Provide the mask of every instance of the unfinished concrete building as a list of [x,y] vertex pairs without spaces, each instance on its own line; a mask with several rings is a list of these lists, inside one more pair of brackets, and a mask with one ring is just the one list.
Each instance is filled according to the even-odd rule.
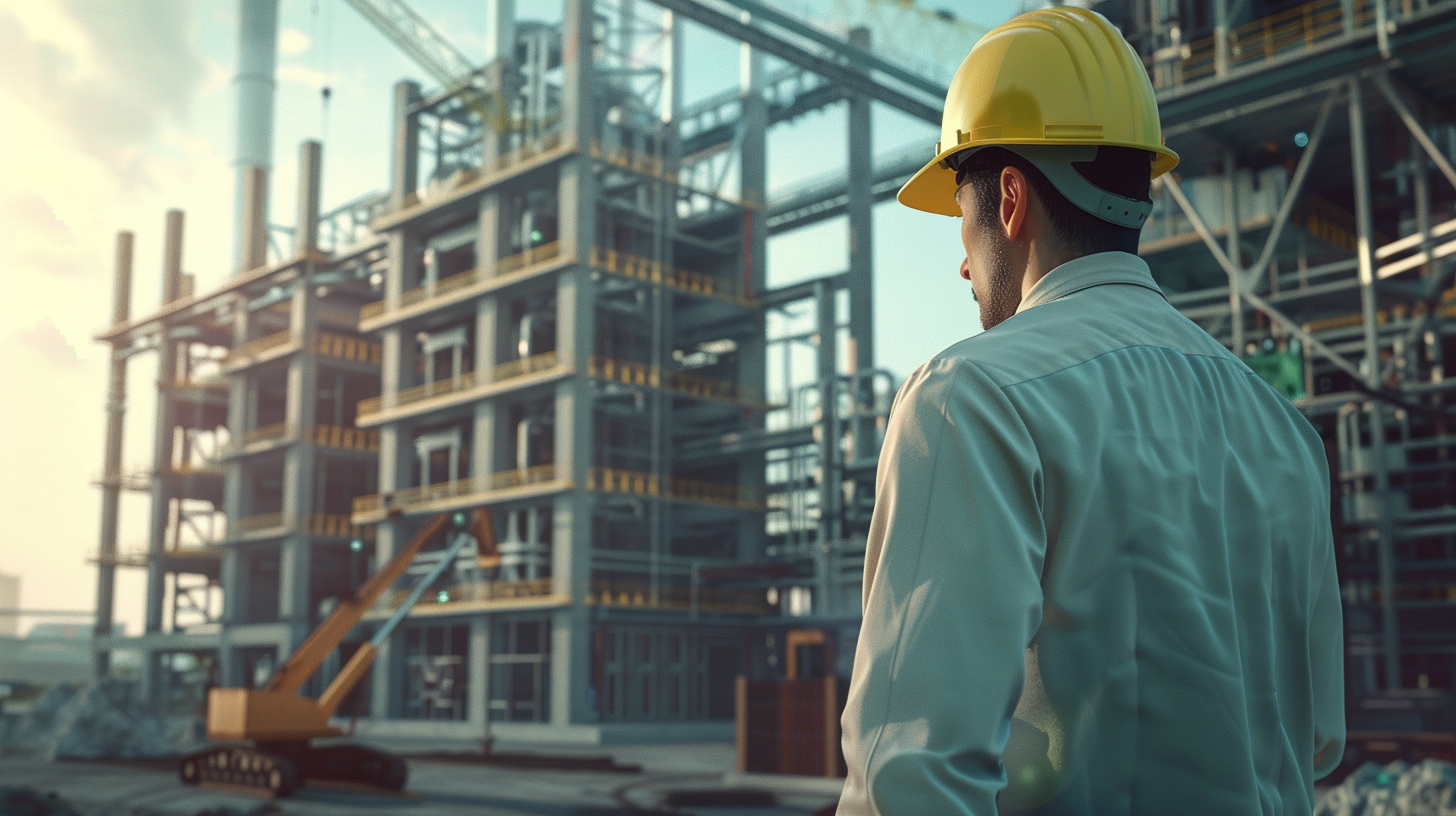
[[[870,101],[934,117],[933,84],[875,58],[861,65],[841,58],[866,52],[752,2],[753,22],[696,3],[569,0],[560,23],[518,20],[509,0],[492,2],[488,62],[428,97],[411,81],[396,86],[389,190],[318,214],[319,145],[304,144],[293,248],[265,257],[260,209],[267,171],[243,172],[240,274],[217,290],[196,295],[180,284],[181,214],[168,214],[167,297],[159,313],[129,319],[130,236],[119,239],[115,325],[101,337],[115,348],[100,557],[102,616],[110,616],[113,569],[130,564],[148,570],[147,632],[136,638],[100,637],[98,650],[143,650],[149,694],[194,706],[206,684],[259,684],[332,606],[435,513],[491,509],[501,565],[482,569],[478,551],[457,558],[384,650],[350,708],[363,733],[477,737],[489,719],[504,737],[577,741],[731,735],[735,676],[783,673],[785,631],[810,625],[854,626],[877,448],[895,382],[872,365],[870,205],[892,193],[910,166],[854,174],[768,201],[767,130],[825,105],[849,106],[845,147],[856,167],[871,164]],[[767,237],[844,216],[855,238],[847,272],[768,290]],[[156,451],[147,474],[123,474],[119,427],[127,358],[144,349],[161,355]],[[741,88],[684,105],[681,21],[688,17],[742,40]],[[153,533],[146,553],[117,553],[115,496],[128,486],[152,491]],[[425,572],[442,553],[426,549],[412,573]],[[888,83],[869,76],[875,65],[901,76]]]
[[[259,683],[331,605],[435,513],[490,508],[501,566],[483,568],[477,552],[459,557],[390,642],[351,707],[364,733],[478,736],[489,721],[500,736],[577,741],[730,735],[733,677],[782,674],[789,629],[823,628],[848,676],[880,432],[896,382],[873,365],[870,209],[916,171],[930,147],[876,163],[869,135],[872,102],[938,126],[944,88],[864,50],[862,31],[843,42],[755,0],[568,0],[559,22],[518,19],[511,1],[494,0],[487,62],[427,95],[413,82],[396,86],[389,188],[318,216],[316,145],[305,145],[295,248],[265,263],[256,204],[265,174],[245,174],[242,274],[212,293],[192,294],[180,269],[181,215],[169,216],[164,308],[129,321],[130,238],[119,241],[111,409],[125,405],[125,361],[137,350],[156,350],[162,361],[156,447],[148,474],[122,472],[119,413],[112,413],[104,485],[99,624],[109,634],[111,570],[129,563],[149,570],[147,632],[138,638],[99,637],[97,649],[142,649],[153,694],[187,703],[213,671],[219,684]],[[1456,125],[1443,67],[1456,60],[1456,1],[1368,0],[1156,2],[1108,0],[1094,6],[1118,24],[1147,62],[1180,172],[1160,184],[1141,250],[1171,301],[1292,398],[1328,440],[1346,608],[1351,702],[1378,691],[1453,687],[1456,481],[1446,356],[1456,353],[1451,333]],[[833,104],[849,108],[844,149],[856,173],[768,198],[766,135],[771,127]],[[766,239],[837,216],[848,219],[852,243],[846,272],[769,290]],[[692,20],[742,43],[739,88],[684,104],[681,21]],[[153,493],[153,534],[146,554],[116,553],[115,496],[128,487]],[[388,30],[392,3],[350,2]]]

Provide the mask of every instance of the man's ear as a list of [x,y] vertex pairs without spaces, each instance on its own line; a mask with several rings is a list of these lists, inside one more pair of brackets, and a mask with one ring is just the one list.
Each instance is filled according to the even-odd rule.
[[1020,169],[1012,166],[1002,168],[999,185],[1001,197],[999,212],[999,219],[1006,237],[1013,240],[1024,237],[1025,222],[1030,210],[1030,189],[1025,175]]

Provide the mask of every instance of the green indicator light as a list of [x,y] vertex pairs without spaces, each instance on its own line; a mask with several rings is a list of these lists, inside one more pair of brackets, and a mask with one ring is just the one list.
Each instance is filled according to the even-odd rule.
[[463,512],[455,512],[452,518],[453,524],[458,527],[462,527],[466,525],[467,519],[467,515]]
[[448,591],[442,590],[437,593],[436,599],[438,603],[445,603],[449,601],[450,597]]
[[350,549],[354,552],[361,552],[365,543],[361,539],[355,538],[350,543]]
[[533,229],[530,234],[530,240],[533,245],[541,243],[544,239],[544,234],[539,230]]

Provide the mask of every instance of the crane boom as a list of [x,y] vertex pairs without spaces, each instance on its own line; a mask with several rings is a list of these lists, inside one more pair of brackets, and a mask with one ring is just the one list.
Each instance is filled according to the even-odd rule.
[[346,0],[350,6],[373,25],[436,80],[448,88],[460,83],[475,69],[470,60],[403,0]]

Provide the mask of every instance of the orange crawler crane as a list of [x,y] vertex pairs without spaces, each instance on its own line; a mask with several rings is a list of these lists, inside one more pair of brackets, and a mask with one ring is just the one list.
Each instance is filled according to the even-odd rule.
[[[407,766],[402,758],[381,750],[350,744],[312,745],[311,740],[342,735],[328,721],[371,665],[380,647],[426,589],[450,566],[467,543],[478,540],[479,563],[482,568],[499,565],[490,513],[482,507],[467,524],[465,513],[437,515],[349,599],[339,604],[281,666],[264,689],[212,688],[208,700],[207,730],[210,740],[225,743],[182,757],[178,768],[183,784],[248,788],[272,796],[287,796],[301,784],[311,780],[399,790],[406,784]],[[438,562],[416,585],[397,610],[353,656],[316,700],[299,695],[299,690],[362,617],[401,576],[425,543],[436,537],[450,526],[454,535]]]

